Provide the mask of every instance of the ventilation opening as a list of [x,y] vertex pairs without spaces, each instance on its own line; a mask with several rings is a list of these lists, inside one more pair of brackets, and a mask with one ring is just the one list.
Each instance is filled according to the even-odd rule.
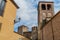
[[49,3],[47,6],[47,10],[50,10],[51,9],[51,5]]
[[46,10],[46,8],[45,4],[42,4],[42,10]]

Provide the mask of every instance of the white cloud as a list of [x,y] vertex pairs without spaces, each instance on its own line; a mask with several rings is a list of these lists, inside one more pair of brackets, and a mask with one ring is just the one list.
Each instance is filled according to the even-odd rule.
[[55,15],[60,9],[60,0],[54,0],[54,7]]
[[[38,13],[37,13],[37,5],[39,1],[42,1],[42,0],[18,0],[19,1],[15,0],[16,2],[19,5],[20,9],[18,9],[18,11],[17,11],[17,16],[21,18],[21,24],[23,24],[24,23],[25,25],[29,26],[30,28],[35,25],[36,26],[37,25],[37,21],[39,21],[37,19],[38,18]],[[54,4],[55,4],[55,7],[54,7],[55,8],[55,13],[56,13],[56,11],[60,10],[60,7],[59,6],[60,6],[60,3],[57,4],[57,2],[56,1],[60,1],[60,0],[45,0],[45,1],[54,1],[55,3]],[[43,1],[44,1],[44,0]],[[59,8],[58,7],[59,7]]]
[[[30,2],[30,3],[26,0],[19,0],[18,6],[19,4],[20,8],[19,10],[18,8],[17,15],[19,18],[20,16],[22,20],[31,20],[32,16],[33,17],[34,19],[36,15],[35,14],[37,13],[37,9],[36,11],[37,8],[34,8],[33,3]],[[34,17],[32,15],[31,17],[31,14],[35,15]],[[17,0],[17,2],[18,2],[18,1]],[[33,2],[33,1],[32,0],[32,2]],[[35,13],[34,14],[34,12],[35,12]]]
[[17,12],[17,16],[21,17],[22,20],[30,20],[30,17],[28,13],[27,14],[28,10],[27,11],[28,8],[27,3],[23,0],[19,0],[20,3],[18,4],[20,7],[20,8]]

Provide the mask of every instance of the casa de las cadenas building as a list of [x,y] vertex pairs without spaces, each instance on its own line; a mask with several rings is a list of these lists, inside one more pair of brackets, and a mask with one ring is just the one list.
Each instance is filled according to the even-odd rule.
[[18,6],[14,1],[15,0],[0,0],[0,40],[21,40],[19,39],[25,40],[29,40],[29,39],[25,37],[14,32],[14,21],[16,17],[16,12],[19,7]]

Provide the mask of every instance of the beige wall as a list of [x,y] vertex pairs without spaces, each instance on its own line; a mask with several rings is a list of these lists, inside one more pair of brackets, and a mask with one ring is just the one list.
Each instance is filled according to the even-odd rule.
[[18,40],[20,38],[24,38],[24,40],[29,40],[29,39],[25,37],[18,34],[14,33],[14,20],[16,16],[16,7],[12,4],[10,0],[7,0],[5,8],[3,17],[0,16],[0,23],[2,23],[0,34],[0,40]]

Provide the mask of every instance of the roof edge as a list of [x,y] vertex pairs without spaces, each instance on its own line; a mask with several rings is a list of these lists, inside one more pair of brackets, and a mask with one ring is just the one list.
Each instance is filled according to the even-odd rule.
[[18,10],[19,6],[13,1],[15,0],[10,0],[15,6]]
[[39,3],[55,3],[52,1],[39,1]]
[[14,33],[15,33],[24,37],[31,40],[31,39],[25,36],[14,31]]

